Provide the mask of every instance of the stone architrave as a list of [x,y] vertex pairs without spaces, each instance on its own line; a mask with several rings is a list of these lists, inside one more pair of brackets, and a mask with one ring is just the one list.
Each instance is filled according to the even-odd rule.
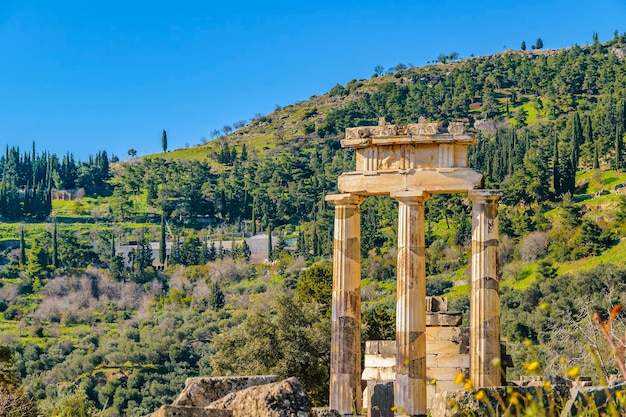
[[501,373],[500,368],[494,361],[500,360],[500,310],[498,264],[498,201],[502,195],[501,190],[471,190],[468,194],[473,204],[472,225],[471,289],[470,306],[470,377],[475,387],[488,387],[501,385]]
[[360,413],[362,400],[361,379],[361,356],[360,335],[361,331],[360,256],[360,204],[364,201],[364,197],[350,194],[327,195],[325,199],[335,205],[333,257],[333,280],[332,303],[331,336],[330,393],[329,407],[344,415],[352,415]]
[[390,195],[399,201],[398,226],[397,296],[396,307],[396,377],[394,385],[394,403],[401,410],[411,416],[427,414],[426,389],[426,279],[425,267],[426,263],[424,227],[424,205],[430,194],[423,192],[398,192]]

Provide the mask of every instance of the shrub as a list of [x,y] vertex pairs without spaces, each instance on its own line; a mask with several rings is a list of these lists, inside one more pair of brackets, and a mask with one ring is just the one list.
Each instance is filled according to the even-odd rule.
[[549,243],[546,233],[536,231],[529,234],[523,238],[520,244],[519,251],[520,257],[522,261],[529,262],[535,261],[540,258],[546,255],[548,249]]
[[307,135],[313,133],[315,130],[315,123],[311,122],[303,125],[302,132],[303,130],[303,134]]
[[7,320],[19,320],[22,316],[22,310],[16,306],[12,305],[11,304],[4,312],[4,318]]
[[0,415],[6,417],[35,417],[38,415],[37,410],[35,405],[21,388],[9,386],[0,385]]
[[439,296],[444,294],[447,290],[453,286],[453,282],[451,281],[439,278],[436,278],[427,280],[426,285],[426,296]]

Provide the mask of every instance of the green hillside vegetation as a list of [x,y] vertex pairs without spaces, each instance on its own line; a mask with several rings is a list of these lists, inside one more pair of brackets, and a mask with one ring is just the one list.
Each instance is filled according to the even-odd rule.
[[[484,173],[487,187],[505,191],[500,208],[500,244],[502,332],[516,365],[509,377],[522,375],[529,354],[524,340],[530,340],[545,372],[559,374],[575,364],[598,381],[598,372],[585,346],[601,358],[603,376],[618,372],[590,319],[596,311],[605,316],[614,303],[624,303],[626,280],[626,192],[624,137],[626,130],[626,65],[614,51],[626,47],[626,33],[610,41],[560,50],[513,51],[410,69],[400,64],[385,74],[379,70],[369,79],[334,86],[328,93],[214,131],[205,144],[120,162],[103,151],[83,162],[72,157],[9,147],[0,160],[0,346],[13,353],[0,359],[13,367],[17,378],[42,415],[71,415],[77,403],[86,407],[83,415],[142,416],[173,400],[189,375],[270,374],[299,377],[315,405],[327,402],[328,379],[333,208],[323,200],[326,194],[336,192],[337,175],[354,169],[354,152],[339,148],[345,127],[376,124],[380,116],[393,123],[463,120],[477,136],[478,144],[470,148],[470,165]],[[361,207],[363,340],[394,338],[397,204],[389,197],[369,198]],[[464,195],[436,195],[426,203],[427,294],[449,296],[451,309],[469,313],[468,263],[471,239],[471,206]],[[265,263],[250,263],[250,249],[241,238],[269,231],[276,245]],[[165,268],[160,261],[167,244],[172,248]],[[120,244],[135,244],[129,254],[120,251]],[[150,241],[159,247],[158,255],[152,252]],[[65,192],[72,200],[56,199]]]

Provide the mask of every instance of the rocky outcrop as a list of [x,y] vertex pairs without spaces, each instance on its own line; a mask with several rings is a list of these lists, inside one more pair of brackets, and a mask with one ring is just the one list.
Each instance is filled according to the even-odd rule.
[[233,415],[232,411],[228,410],[212,410],[204,408],[194,407],[181,407],[169,405],[165,405],[147,417],[232,417]]
[[584,410],[597,410],[598,415],[604,415],[610,403],[616,400],[616,393],[620,392],[623,393],[626,388],[626,385],[622,383],[611,387],[600,386],[586,387],[574,387],[571,391],[571,397],[565,405],[561,413],[561,417],[566,417],[576,415],[585,415]]
[[315,408],[312,408],[312,413],[314,417],[341,417],[341,415],[335,410],[334,410],[327,408],[320,408],[322,407],[317,408],[313,407]]
[[488,119],[477,119],[474,123],[474,128],[480,131],[485,131],[490,132],[492,133],[496,131],[496,125],[494,120]]
[[277,378],[273,375],[267,375],[265,376],[241,376],[219,377],[200,377],[188,378],[185,382],[185,387],[181,393],[172,405],[182,407],[197,407],[201,408],[206,407],[213,402],[218,400],[232,393],[255,386],[268,384],[276,382]]
[[327,414],[324,409],[319,409],[314,412],[309,406],[308,399],[299,382],[296,378],[290,378],[280,382],[276,382],[276,376],[249,376],[245,377],[208,377],[188,378],[184,389],[172,405],[167,405],[146,417],[296,417],[335,416],[331,413]]
[[231,410],[234,417],[311,417],[312,415],[307,398],[299,382],[296,378],[291,378],[277,383],[256,386],[232,393],[210,404],[208,408],[213,409],[220,409]]
[[611,49],[611,53],[612,53],[618,58],[620,62],[623,62],[626,55],[626,46],[621,46],[623,47],[615,47]]
[[[483,388],[479,390],[452,390],[436,394],[433,399],[433,403],[430,411],[432,416],[441,417],[458,417],[472,415],[486,416],[502,414],[503,410],[493,411],[501,404],[512,404],[511,398],[516,397],[519,403],[525,403],[529,394],[533,398],[531,401],[542,405],[547,410],[550,406],[560,409],[570,397],[569,387],[565,385],[560,385],[547,390],[542,387],[501,387]],[[476,397],[480,390],[481,395]]]

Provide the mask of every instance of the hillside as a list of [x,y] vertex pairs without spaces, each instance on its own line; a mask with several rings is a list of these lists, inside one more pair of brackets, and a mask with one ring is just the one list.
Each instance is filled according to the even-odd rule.
[[[373,124],[381,117],[399,125],[422,117],[433,121],[464,120],[479,138],[470,155],[470,164],[484,173],[488,187],[504,189],[500,212],[502,291],[502,331],[516,364],[511,377],[527,372],[523,365],[535,354],[545,371],[559,374],[575,364],[594,378],[598,373],[584,345],[603,358],[602,374],[616,372],[608,347],[593,334],[592,312],[606,313],[614,303],[625,303],[626,181],[626,65],[622,60],[626,33],[607,43],[559,50],[511,51],[417,68],[398,66],[388,73],[335,86],[330,92],[216,132],[215,139],[202,145],[122,162],[109,160],[105,151],[88,161],[15,148],[1,156],[0,219],[0,312],[0,345],[13,351],[12,371],[46,416],[84,403],[87,415],[142,416],[171,401],[188,376],[250,373],[298,376],[316,405],[327,400],[328,359],[333,212],[323,197],[336,190],[337,175],[354,167],[353,153],[339,146],[345,127]],[[394,338],[397,205],[391,198],[369,198],[362,206],[363,340]],[[463,195],[433,197],[427,204],[428,294],[449,296],[452,308],[468,313],[468,266],[470,207]],[[242,237],[270,231],[276,245],[266,263],[252,264]],[[130,257],[122,256],[119,244],[133,246]],[[289,352],[304,352],[301,362],[290,360]],[[151,242],[164,251],[151,252]]]
[[[506,51],[492,55],[409,69],[400,64],[400,69],[379,75],[375,73],[371,79],[353,80],[344,86],[337,84],[329,93],[279,108],[267,115],[259,115],[244,126],[232,131],[233,127],[228,125],[226,130],[213,130],[213,136],[220,138],[198,146],[155,155],[171,158],[214,159],[225,141],[238,147],[244,144],[262,158],[278,147],[311,146],[326,138],[341,136],[345,127],[375,123],[377,116],[382,115],[393,123],[405,123],[423,116],[433,120],[452,118],[466,119],[471,127],[477,119],[491,119],[497,121],[499,127],[516,126],[521,116],[517,116],[522,109],[527,114],[523,124],[531,126],[553,120],[577,108],[587,109],[598,98],[599,86],[589,85],[605,60],[608,68],[623,60],[624,48],[619,39],[603,45],[582,48],[578,46],[561,50]],[[408,99],[418,113],[407,114],[408,109],[393,108],[393,100]],[[532,67],[545,67],[546,75],[553,80],[539,85],[535,78],[539,75],[526,72],[545,69]],[[439,97],[433,100],[433,94],[426,94],[414,84],[425,85]],[[568,66],[572,61],[581,60],[575,64],[579,73],[573,77]],[[346,111],[351,113],[350,124],[338,120]],[[246,122],[240,121],[232,125],[239,126]]]

